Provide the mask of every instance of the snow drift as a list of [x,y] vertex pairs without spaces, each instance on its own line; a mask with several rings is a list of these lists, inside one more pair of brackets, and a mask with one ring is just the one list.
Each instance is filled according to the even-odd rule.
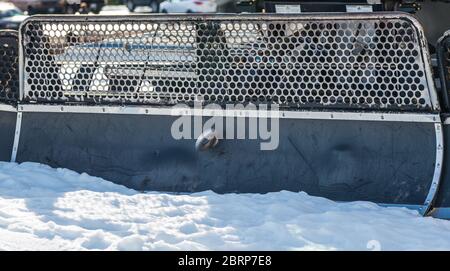
[[232,194],[220,195],[209,191],[186,195],[178,195],[162,193],[140,193],[98,178],[64,169],[55,169],[37,163],[0,163],[0,249],[11,250],[83,250],[87,249],[114,250],[305,250],[450,250],[450,222],[428,217],[421,217],[417,212],[403,208],[386,208],[367,202],[338,203],[322,198],[309,196],[304,193],[283,192],[264,194]]

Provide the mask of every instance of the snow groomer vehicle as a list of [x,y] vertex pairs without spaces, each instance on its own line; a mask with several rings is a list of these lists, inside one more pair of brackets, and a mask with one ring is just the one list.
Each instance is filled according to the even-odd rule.
[[22,162],[31,161],[88,173],[142,191],[192,192],[210,190],[220,193],[264,193],[283,190],[301,191],[339,201],[365,200],[388,206],[404,206],[435,217],[450,218],[450,181],[449,62],[448,33],[438,44],[439,65],[433,68],[425,34],[419,21],[407,12],[370,12],[364,13],[237,14],[181,15],[144,15],[117,17],[91,16],[34,16],[23,23],[19,32],[1,32],[0,135],[0,158],[4,161]]

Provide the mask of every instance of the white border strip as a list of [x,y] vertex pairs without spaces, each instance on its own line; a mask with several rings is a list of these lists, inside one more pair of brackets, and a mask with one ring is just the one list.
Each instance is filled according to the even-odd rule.
[[153,115],[182,116],[180,115],[191,116],[199,116],[246,117],[259,117],[259,116],[271,118],[294,119],[319,119],[365,121],[387,121],[410,122],[419,122],[440,123],[440,119],[439,114],[419,113],[393,113],[371,112],[347,112],[313,111],[268,111],[228,109],[227,110],[215,109],[180,108],[174,107],[153,107],[131,106],[70,106],[48,105],[18,105],[18,112],[36,112],[59,113],[86,113],[109,114]]
[[0,111],[13,112],[17,112],[17,108],[11,105],[1,104],[0,105]]

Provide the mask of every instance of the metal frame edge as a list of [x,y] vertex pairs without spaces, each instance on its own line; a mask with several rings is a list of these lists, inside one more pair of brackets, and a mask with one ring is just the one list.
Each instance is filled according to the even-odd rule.
[[0,104],[0,111],[5,112],[17,112],[17,108],[15,106],[6,104]]
[[436,148],[435,168],[432,181],[430,187],[429,191],[425,200],[424,205],[420,209],[420,213],[425,216],[431,209],[438,190],[441,177],[443,161],[444,151],[444,142],[442,124],[440,123],[435,123]]
[[134,106],[80,106],[25,104],[18,105],[18,112],[34,112],[57,113],[85,113],[102,114],[147,115],[187,116],[205,116],[240,117],[263,117],[287,119],[319,119],[332,120],[387,121],[432,123],[436,123],[440,124],[440,118],[439,114],[423,113],[403,113],[381,112],[355,112],[333,111],[286,111],[264,110],[236,109],[210,109],[192,108],[187,106],[179,107],[164,107],[160,106],[156,107]]

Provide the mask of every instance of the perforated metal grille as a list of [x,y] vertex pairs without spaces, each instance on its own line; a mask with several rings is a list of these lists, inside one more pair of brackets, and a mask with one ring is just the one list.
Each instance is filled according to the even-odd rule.
[[356,17],[336,16],[327,18],[298,16],[293,17],[268,15],[264,16],[153,16],[110,19],[101,17],[96,19],[83,17],[50,19],[41,17],[28,21],[22,28],[24,51],[24,96],[26,101],[158,104],[190,103],[196,100],[223,104],[230,103],[275,103],[285,107],[302,107],[420,109],[432,107],[418,30],[409,19],[393,17]]
[[19,81],[18,58],[18,37],[17,32],[11,31],[0,31],[0,102],[17,103],[19,96]]

